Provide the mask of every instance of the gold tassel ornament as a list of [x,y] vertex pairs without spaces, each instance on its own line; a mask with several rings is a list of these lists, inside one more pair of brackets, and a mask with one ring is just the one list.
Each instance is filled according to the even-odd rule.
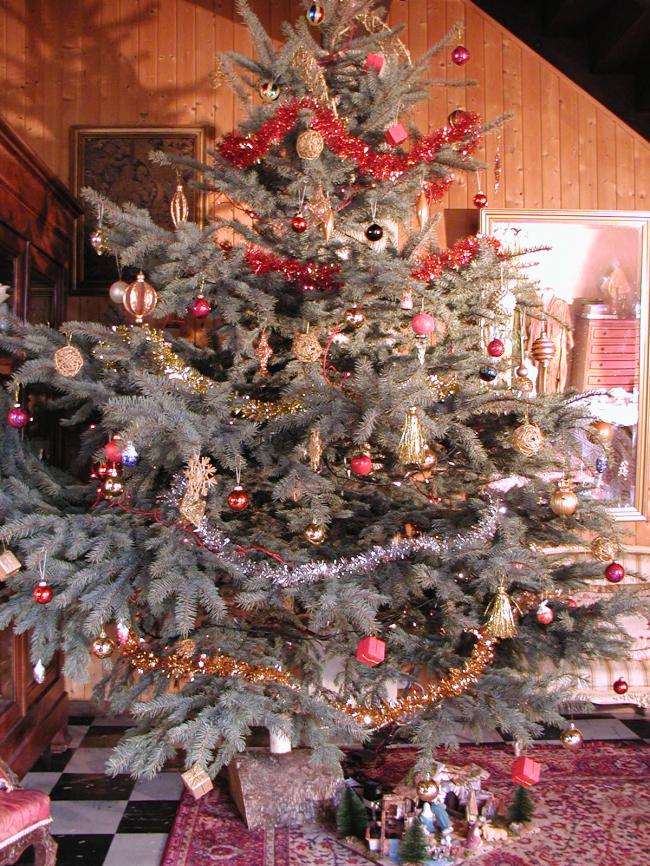
[[428,446],[424,436],[420,419],[418,415],[416,407],[411,407],[407,412],[399,445],[399,457],[402,463],[409,464],[421,465],[425,462],[428,452]]
[[485,628],[487,632],[492,638],[499,639],[514,638],[517,633],[513,610],[513,604],[515,604],[508,595],[503,582],[501,582],[496,595],[485,610],[488,617]]
[[320,463],[322,455],[322,442],[320,432],[317,428],[313,428],[309,433],[307,449],[307,454],[312,471],[317,472],[320,470]]

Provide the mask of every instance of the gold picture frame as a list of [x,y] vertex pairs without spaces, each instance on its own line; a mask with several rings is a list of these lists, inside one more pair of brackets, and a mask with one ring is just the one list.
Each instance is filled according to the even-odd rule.
[[486,209],[480,215],[480,232],[497,237],[505,246],[519,251],[545,245],[551,249],[522,255],[529,277],[536,281],[549,326],[554,322],[558,362],[551,390],[573,389],[588,392],[591,410],[599,417],[616,425],[611,447],[607,450],[599,484],[594,494],[610,505],[614,517],[621,521],[646,521],[648,516],[650,471],[648,426],[650,422],[650,212]]
[[[212,130],[205,126],[115,127],[72,126],[71,131],[71,184],[73,193],[78,199],[82,188],[91,187],[118,204],[129,202],[148,211],[157,223],[167,228],[173,228],[168,207],[176,186],[175,169],[153,163],[149,159],[149,152],[159,150],[181,155],[203,162]],[[112,255],[98,256],[89,243],[89,234],[96,222],[96,216],[82,200],[84,215],[78,221],[74,250],[74,280],[72,293],[94,294],[104,292],[117,277],[116,263]],[[183,169],[182,176],[189,205],[189,219],[202,225],[205,215],[205,194],[189,185],[195,174],[191,169]]]

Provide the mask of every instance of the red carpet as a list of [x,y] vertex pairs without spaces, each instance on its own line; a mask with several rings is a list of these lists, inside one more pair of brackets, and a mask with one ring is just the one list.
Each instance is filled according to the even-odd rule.
[[[542,782],[530,791],[534,794],[538,832],[471,860],[471,866],[647,866],[650,862],[650,750],[644,744],[589,742],[575,755],[556,746],[538,745],[532,754],[542,765]],[[196,802],[186,793],[178,811],[161,866],[347,866],[363,866],[369,862],[335,844],[332,834],[295,828],[270,831],[248,831],[240,821],[227,794],[220,788]],[[485,787],[498,793],[511,792],[510,769],[513,757],[511,748],[479,746],[448,753],[450,764],[478,763],[492,774]],[[386,759],[367,769],[369,775],[390,784],[400,780],[415,759],[412,749],[396,749],[386,752]]]

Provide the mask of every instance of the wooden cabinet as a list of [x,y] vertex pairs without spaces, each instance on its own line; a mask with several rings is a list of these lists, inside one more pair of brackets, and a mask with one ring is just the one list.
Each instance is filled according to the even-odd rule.
[[572,386],[579,390],[622,388],[629,391],[639,387],[639,357],[640,321],[636,319],[588,319],[577,316],[575,330],[575,343],[572,355],[572,364],[570,380]]
[[[70,286],[75,228],[81,209],[68,191],[40,160],[0,118],[0,283],[8,287],[9,295],[4,304],[17,316],[29,322],[48,322],[56,328],[62,321],[66,291]],[[0,757],[7,761],[18,774],[24,773],[52,739],[65,725],[67,718],[67,698],[59,657],[47,669],[43,683],[35,683],[29,658],[29,635],[16,636],[10,631],[0,632]],[[49,441],[44,451],[56,461],[60,454],[57,430],[44,419],[37,433]],[[11,373],[11,358],[0,358],[0,376]],[[0,605],[9,591],[0,584]]]

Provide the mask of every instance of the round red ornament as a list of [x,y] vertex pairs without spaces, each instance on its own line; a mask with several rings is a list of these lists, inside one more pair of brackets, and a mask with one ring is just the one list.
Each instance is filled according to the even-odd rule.
[[9,411],[7,415],[7,421],[9,425],[17,429],[21,429],[27,425],[30,419],[29,413],[18,404],[17,402]]
[[625,571],[623,566],[616,562],[611,562],[606,568],[604,573],[607,580],[612,583],[617,583],[622,581],[625,576]]
[[454,64],[461,66],[468,62],[470,55],[468,50],[463,45],[459,45],[452,51],[451,58]]
[[503,342],[499,339],[495,338],[489,342],[487,346],[487,350],[488,354],[492,357],[501,357],[505,350],[505,346]]
[[554,618],[554,613],[546,601],[542,601],[538,607],[536,613],[537,622],[543,625],[547,625],[553,622]]
[[237,485],[229,494],[227,500],[229,508],[236,512],[240,512],[246,509],[250,503],[250,495],[245,491],[241,485]]
[[40,604],[47,604],[53,599],[53,590],[47,583],[45,580],[41,580],[33,590],[33,599]]
[[291,226],[294,232],[298,233],[302,233],[306,230],[307,226],[307,222],[302,214],[296,214],[291,221]]
[[481,209],[485,208],[487,206],[488,202],[487,196],[482,192],[477,192],[473,199],[473,202],[476,208]]
[[373,468],[370,456],[366,454],[358,454],[351,458],[350,465],[351,470],[355,475],[363,477],[371,474]]
[[105,445],[104,450],[107,460],[112,463],[117,463],[121,461],[122,454],[125,446],[124,442],[120,436],[115,436]]
[[192,302],[189,308],[190,312],[195,318],[202,319],[208,316],[211,311],[211,306],[208,300],[200,293]]
[[627,681],[623,677],[619,677],[613,684],[613,689],[617,694],[622,695],[627,692],[629,687]]
[[457,128],[470,122],[471,116],[468,112],[461,109],[456,109],[450,113],[448,117],[448,124],[453,128]]
[[577,608],[578,604],[576,600],[574,598],[570,597],[564,600],[567,607],[572,608]]
[[425,336],[434,332],[436,327],[436,322],[433,316],[425,312],[421,312],[413,316],[411,323],[412,329],[418,336]]

